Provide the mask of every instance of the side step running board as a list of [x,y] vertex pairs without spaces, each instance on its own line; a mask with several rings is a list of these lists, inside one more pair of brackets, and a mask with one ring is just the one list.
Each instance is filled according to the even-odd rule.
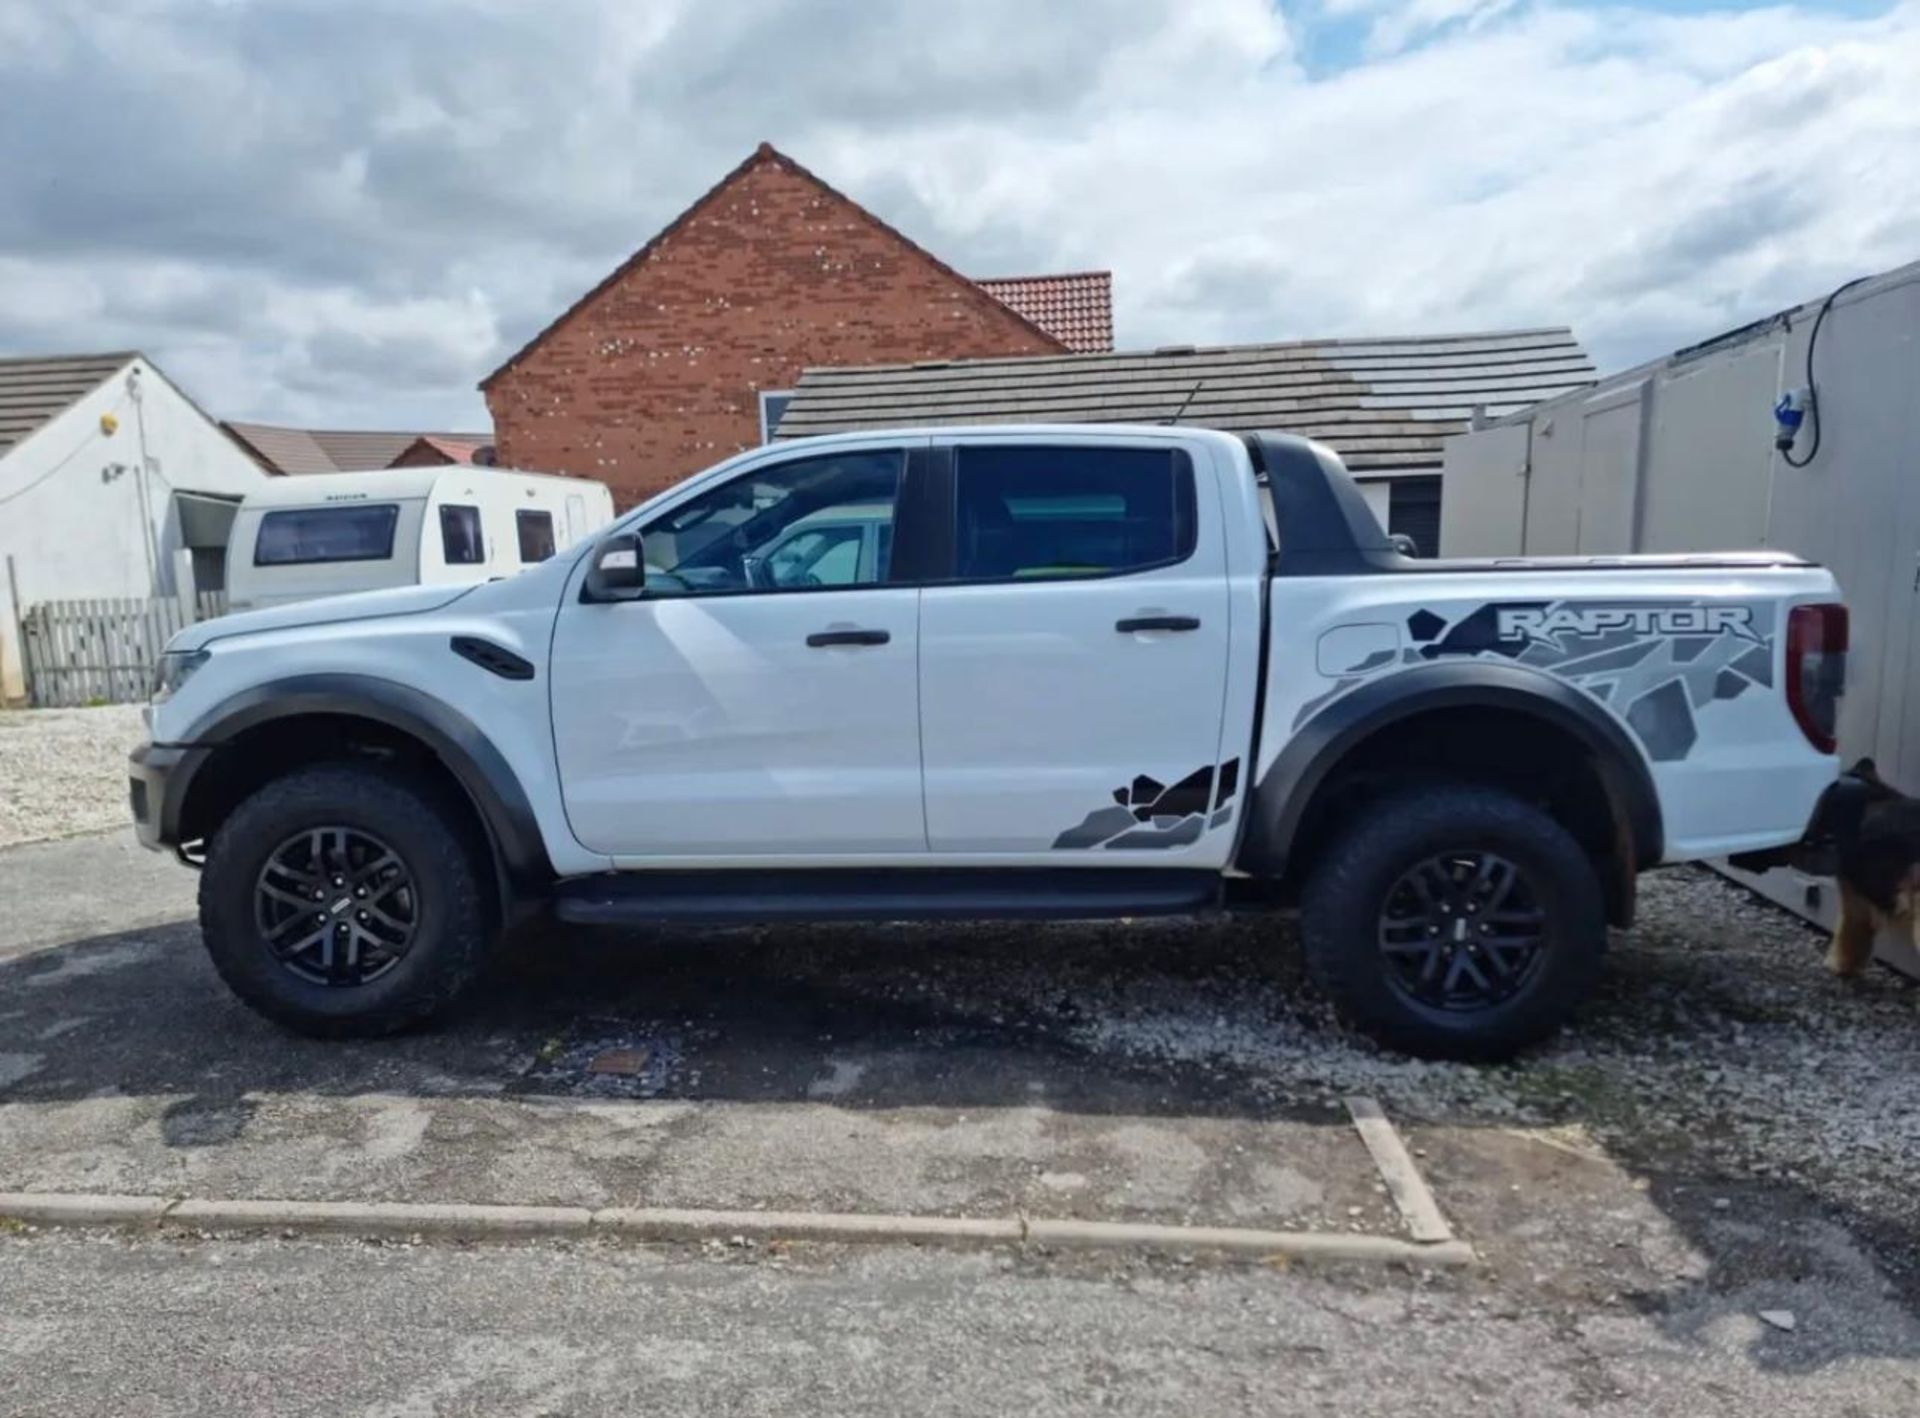
[[554,910],[560,920],[574,924],[627,926],[666,923],[742,924],[811,921],[868,921],[998,919],[1091,919],[1195,913],[1220,907],[1222,877],[1215,871],[1174,869],[907,869],[851,869],[636,871],[568,880],[556,888]]

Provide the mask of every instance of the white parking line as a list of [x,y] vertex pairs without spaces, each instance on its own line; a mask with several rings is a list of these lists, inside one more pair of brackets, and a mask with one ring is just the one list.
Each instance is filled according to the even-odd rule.
[[1452,1243],[1454,1236],[1431,1191],[1380,1104],[1369,1096],[1351,1096],[1344,1100],[1353,1122],[1414,1241],[1427,1244]]

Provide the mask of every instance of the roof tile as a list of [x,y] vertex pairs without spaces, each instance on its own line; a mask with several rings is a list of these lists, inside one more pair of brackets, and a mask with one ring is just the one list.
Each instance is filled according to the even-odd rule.
[[134,351],[112,353],[0,358],[0,456],[7,452],[139,356]]
[[1073,273],[977,279],[976,284],[1077,353],[1111,352],[1114,347],[1111,289],[1112,279],[1110,271],[1086,271]]
[[295,475],[383,469],[422,437],[451,443],[480,445],[491,441],[491,434],[466,432],[315,430],[227,420],[222,426],[270,472]]
[[1011,422],[1190,424],[1233,431],[1273,430],[1298,433],[1328,442],[1358,472],[1438,471],[1444,439],[1464,431],[1476,406],[1495,417],[1594,383],[1596,367],[1568,328],[1551,328],[1443,336],[1331,340],[899,365],[808,369],[780,420],[781,439],[865,428]]

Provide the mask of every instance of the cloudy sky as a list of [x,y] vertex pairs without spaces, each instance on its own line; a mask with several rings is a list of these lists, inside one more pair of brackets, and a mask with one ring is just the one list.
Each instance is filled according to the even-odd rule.
[[1610,369],[1819,294],[1847,277],[1920,258],[1920,0],[1850,0],[1758,7],[1716,0],[495,0],[0,0],[0,353],[141,347],[217,414],[345,426],[485,426],[477,379],[765,138],[972,275],[1110,266],[1121,346],[1570,323]]

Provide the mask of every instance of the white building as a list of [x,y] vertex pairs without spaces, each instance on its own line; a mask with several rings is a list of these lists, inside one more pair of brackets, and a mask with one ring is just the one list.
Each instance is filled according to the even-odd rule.
[[17,702],[25,693],[19,623],[26,609],[43,600],[119,597],[149,598],[222,587],[226,537],[238,499],[269,475],[141,354],[127,353],[0,359],[0,702]]

